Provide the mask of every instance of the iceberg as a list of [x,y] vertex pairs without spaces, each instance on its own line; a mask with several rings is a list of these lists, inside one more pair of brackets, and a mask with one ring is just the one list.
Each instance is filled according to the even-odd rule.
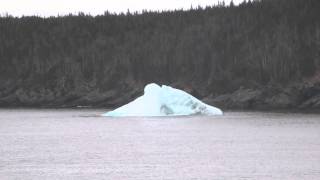
[[144,94],[133,101],[114,110],[103,114],[101,116],[121,117],[128,116],[172,116],[195,115],[222,115],[223,113],[220,109],[209,105],[202,102],[196,98],[189,94],[181,90],[173,88],[169,86],[164,85],[160,86],[154,83],[152,83],[145,86],[144,90]]

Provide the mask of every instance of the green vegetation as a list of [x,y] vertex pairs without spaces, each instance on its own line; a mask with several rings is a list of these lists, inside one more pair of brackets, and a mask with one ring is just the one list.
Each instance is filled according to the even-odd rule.
[[117,90],[123,94],[143,85],[149,82],[168,84],[180,84],[184,86],[199,87],[202,96],[232,92],[242,87],[252,88],[273,83],[278,84],[286,84],[300,81],[306,78],[314,76],[320,69],[320,0],[261,0],[263,1],[245,2],[237,6],[227,6],[221,5],[184,11],[131,13],[115,15],[107,12],[103,15],[94,17],[83,14],[47,18],[35,17],[25,17],[17,18],[9,16],[0,17],[0,98],[4,104],[19,100],[23,102],[19,94],[24,93],[30,98],[40,96],[37,94],[51,94],[33,101],[26,100],[25,104],[46,103],[64,97],[61,104],[65,101],[72,101],[93,91],[104,92],[111,90]]

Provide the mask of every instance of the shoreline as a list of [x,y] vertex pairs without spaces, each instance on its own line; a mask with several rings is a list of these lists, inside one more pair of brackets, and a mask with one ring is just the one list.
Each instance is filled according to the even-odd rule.
[[[81,107],[73,106],[9,106],[3,107],[5,106],[0,106],[0,110],[6,110],[15,109],[20,110],[18,109],[35,110],[37,109],[42,110],[69,110],[82,110],[80,109],[87,110],[104,110],[106,111],[111,110],[116,108],[118,107],[110,107],[90,106]],[[280,109],[269,108],[267,109],[236,109],[238,108],[224,109],[222,108],[223,113],[228,112],[253,112],[272,113],[281,113],[288,114],[286,113],[299,114],[320,114],[320,109],[308,109],[310,110],[294,108]]]

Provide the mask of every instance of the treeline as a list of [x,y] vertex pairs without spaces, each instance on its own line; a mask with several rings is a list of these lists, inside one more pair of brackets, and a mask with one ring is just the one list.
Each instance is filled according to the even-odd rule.
[[37,93],[45,92],[51,94],[52,99],[60,98],[71,93],[79,97],[93,91],[104,92],[113,89],[125,92],[150,82],[154,82],[166,84],[177,84],[188,87],[199,87],[199,92],[203,97],[209,93],[218,94],[234,91],[240,87],[253,87],[272,83],[285,84],[302,80],[319,72],[320,62],[320,0],[263,0],[243,2],[238,6],[221,4],[205,8],[200,7],[186,11],[181,10],[162,12],[152,12],[117,14],[111,14],[107,12],[103,15],[95,17],[81,13],[74,15],[44,18],[38,17],[23,17],[19,18],[10,16],[0,17],[0,98],[16,96],[22,91],[30,97],[35,97]]

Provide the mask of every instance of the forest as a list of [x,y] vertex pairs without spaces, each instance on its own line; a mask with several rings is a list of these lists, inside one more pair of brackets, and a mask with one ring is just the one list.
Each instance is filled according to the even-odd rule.
[[0,17],[0,107],[16,106],[67,107],[86,106],[112,107],[127,102],[142,93],[144,85],[151,82],[169,85],[186,90],[199,98],[226,108],[320,108],[320,0],[268,0],[252,1],[248,0],[238,5],[221,3],[215,6],[203,7],[194,7],[189,10],[181,10],[152,12],[148,11],[114,14],[106,11],[103,15],[93,16],[83,13],[44,18],[35,16],[15,17],[8,15]]

